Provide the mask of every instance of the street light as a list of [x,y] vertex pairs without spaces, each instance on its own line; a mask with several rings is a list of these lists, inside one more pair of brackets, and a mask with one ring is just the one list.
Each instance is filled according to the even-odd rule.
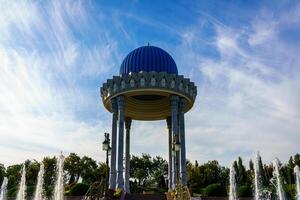
[[179,142],[176,142],[175,145],[175,150],[176,152],[180,151],[180,149],[181,147]]
[[102,150],[105,151],[106,151],[106,164],[107,168],[106,175],[107,180],[106,182],[107,186],[106,184],[106,189],[108,188],[109,172],[109,165],[108,167],[109,163],[108,158],[111,154],[111,150],[110,143],[109,133],[104,132],[106,133],[104,133],[105,139],[102,143]]
[[104,133],[105,137],[105,139],[102,144],[102,150],[104,151],[108,151],[109,147],[109,133]]
[[108,152],[108,156],[111,156],[111,149],[113,148],[109,147]]

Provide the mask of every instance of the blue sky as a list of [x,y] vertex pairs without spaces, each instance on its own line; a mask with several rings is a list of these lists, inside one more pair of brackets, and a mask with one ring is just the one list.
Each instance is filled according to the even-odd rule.
[[[20,163],[28,158],[40,160],[45,156],[58,154],[61,150],[67,154],[71,152],[90,156],[99,161],[104,161],[104,154],[100,146],[105,131],[110,132],[111,116],[104,108],[99,96],[99,88],[106,79],[118,74],[120,65],[124,57],[133,49],[148,43],[162,48],[171,54],[177,64],[179,73],[191,78],[198,87],[198,96],[194,107],[186,116],[187,155],[189,159],[201,162],[216,159],[224,165],[228,165],[240,155],[247,161],[259,150],[267,163],[276,157],[286,161],[291,154],[299,153],[300,131],[300,62],[299,52],[300,38],[300,1],[101,1],[58,1],[18,1],[0,0],[0,162],[7,164]],[[164,121],[152,122],[136,122],[132,123],[132,154],[148,153],[167,157],[167,129]]]

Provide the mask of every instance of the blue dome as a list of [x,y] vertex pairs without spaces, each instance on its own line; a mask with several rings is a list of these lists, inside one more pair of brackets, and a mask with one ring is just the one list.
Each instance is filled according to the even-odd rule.
[[141,71],[142,71],[151,72],[149,71],[164,72],[174,74],[178,74],[178,72],[176,64],[172,57],[165,51],[162,49],[158,47],[152,46],[143,46],[136,49],[129,53],[123,61],[120,68],[120,74],[127,74],[131,72],[135,72],[137,73]]

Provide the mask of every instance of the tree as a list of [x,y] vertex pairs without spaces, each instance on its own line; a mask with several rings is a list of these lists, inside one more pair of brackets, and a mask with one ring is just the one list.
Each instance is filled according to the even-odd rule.
[[163,157],[157,156],[152,160],[152,168],[150,173],[152,177],[154,182],[159,188],[166,189],[166,185],[167,186],[164,179],[164,176],[167,176],[168,170],[168,165],[167,161],[162,158]]
[[243,164],[242,159],[241,157],[238,157],[238,166],[237,181],[238,185],[248,185],[252,183],[249,183],[247,179],[247,175],[246,170]]
[[89,157],[85,156],[83,156],[80,161],[80,165],[81,171],[82,182],[85,183],[90,184],[96,181],[100,181],[99,180],[97,172],[98,165],[97,165],[96,161]]
[[75,182],[76,184],[81,174],[81,169],[82,169],[80,164],[81,160],[79,156],[78,155],[74,153],[70,153],[70,155],[69,156],[65,158],[64,166],[64,170],[67,172],[68,180],[68,184]]
[[268,165],[265,164],[262,171],[263,185],[263,186],[268,187],[270,186],[270,180],[273,176],[273,173],[274,169],[272,165],[273,164]]
[[46,196],[51,196],[54,186],[56,178],[56,168],[57,166],[56,157],[46,157],[43,159],[44,169],[44,187],[46,194]]
[[5,176],[5,169],[4,165],[0,163],[0,185],[2,185],[3,180]]
[[299,166],[300,168],[300,153],[299,155],[298,153],[294,155],[294,164]]
[[[187,184],[192,194],[193,193],[200,193],[200,190],[202,185],[204,185],[204,180],[199,171],[199,166],[197,160],[196,160],[194,165],[190,162],[188,160],[187,165]],[[200,184],[201,186],[199,186]]]
[[106,164],[107,163],[102,162],[98,164],[100,165],[98,166],[96,174],[97,174],[96,180],[102,181],[100,180],[106,180],[106,177],[108,172],[108,168]]
[[230,185],[229,184],[229,177],[230,169],[226,167],[222,167],[221,170],[219,177],[220,175],[220,184],[224,186]]
[[130,160],[130,176],[138,180],[138,186],[142,186],[141,185],[145,186],[145,182],[147,178],[149,178],[150,173],[152,168],[151,157],[149,154],[142,154],[142,156],[140,157],[136,156],[132,156],[132,157]]
[[18,186],[18,181],[19,183],[21,176],[21,172],[20,174],[22,166],[23,165],[11,165],[13,166],[8,166],[7,170],[6,171],[6,175],[8,179],[7,191],[8,190],[9,190],[13,188],[17,188]]
[[284,180],[284,182],[288,183],[289,184],[295,184],[294,171],[295,163],[294,165],[293,157],[291,156],[287,164],[282,167],[282,169],[281,169]]
[[253,159],[250,159],[249,164],[249,169],[254,172],[254,164],[252,160]]
[[[142,156],[132,156],[130,163],[131,165],[130,174],[133,179],[130,183],[132,192],[141,192],[145,190],[160,192],[166,191],[167,186],[164,177],[167,175],[168,165],[167,161],[158,156],[153,158],[148,154],[142,154]],[[229,169],[220,165],[216,160],[200,164],[196,160],[194,164],[187,160],[187,184],[192,194],[195,193],[204,195],[206,193],[211,195],[215,192],[220,191],[229,186]],[[82,177],[83,184],[88,186],[92,184],[98,185],[106,181],[107,174],[109,169],[105,162],[97,164],[92,158],[85,156],[81,158],[72,152],[66,159],[65,163],[66,183],[74,180],[72,184],[65,186],[69,191],[75,184],[79,177]],[[246,170],[241,157],[233,163],[236,173],[239,186],[238,192],[240,196],[249,196],[252,190],[251,186],[254,178],[254,165],[251,159],[249,163],[249,170]],[[295,191],[293,167],[300,164],[300,155],[296,154],[285,164],[281,164],[280,174],[282,175],[284,189],[288,194],[292,198]],[[22,164],[9,166],[5,170],[4,165],[0,164],[0,183],[6,175],[8,179],[8,196],[12,197],[16,195],[21,175]],[[56,177],[57,162],[55,157],[45,157],[43,161],[45,169],[44,180],[44,189],[48,198],[52,193]],[[27,193],[32,195],[35,188],[38,172],[40,168],[40,163],[35,160],[25,160],[26,170],[26,180],[28,188]],[[267,189],[275,192],[274,186],[270,184],[270,180],[273,176],[273,168],[272,164],[267,165],[262,163],[260,156],[258,159],[258,166],[260,170],[262,182],[262,186]]]
[[261,182],[263,186],[267,187],[271,184],[269,182],[270,178],[269,169],[268,170],[266,164],[264,167],[261,156],[259,156],[258,159],[258,169],[260,173],[261,178]]
[[27,160],[25,161],[26,169],[26,182],[27,186],[34,186],[36,185],[38,173],[40,168],[40,164],[35,160],[33,161]]
[[[236,160],[233,162],[233,167],[235,171],[236,175],[235,174],[236,180],[238,180],[239,175],[238,177],[239,171],[238,164]],[[239,183],[238,182],[238,184],[239,184]]]
[[214,183],[218,183],[220,180],[220,176],[219,176],[221,171],[221,167],[218,162],[219,161],[214,160],[212,161],[208,161],[208,162],[204,164],[204,176],[206,181],[205,184],[206,186]]
[[166,191],[167,187],[164,176],[167,176],[168,170],[168,164],[166,160],[159,156],[153,158],[148,154],[142,154],[142,156],[132,156],[130,160],[130,177],[135,179],[135,181],[131,183],[135,192],[142,192],[141,189],[149,188],[153,189],[156,188],[161,192]]
[[252,185],[254,182],[254,172],[255,174],[254,169],[254,164],[252,160],[253,159],[250,159],[249,164],[249,170],[246,171],[247,177],[247,179],[249,183],[249,185]]

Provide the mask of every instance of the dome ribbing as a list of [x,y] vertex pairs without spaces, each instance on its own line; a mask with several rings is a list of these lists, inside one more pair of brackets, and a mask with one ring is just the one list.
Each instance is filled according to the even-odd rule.
[[120,74],[128,74],[131,72],[135,72],[137,73],[143,71],[148,72],[152,71],[159,72],[164,72],[177,75],[178,73],[177,67],[175,62],[171,56],[165,51],[162,49],[158,47],[152,46],[143,46],[136,49],[129,53],[123,61],[120,68]]

